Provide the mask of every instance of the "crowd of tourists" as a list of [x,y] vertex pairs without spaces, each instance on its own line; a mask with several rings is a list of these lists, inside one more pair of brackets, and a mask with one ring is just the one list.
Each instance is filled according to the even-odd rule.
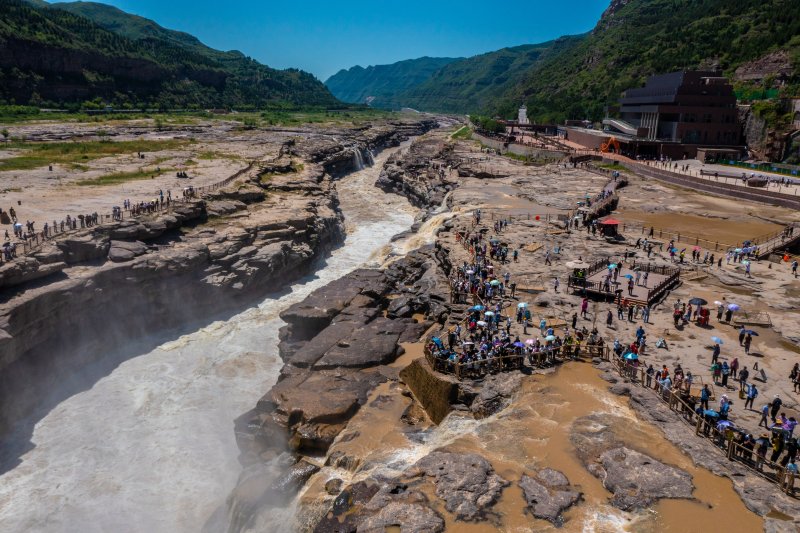
[[[90,228],[102,223],[103,217],[97,212],[75,215],[68,214],[61,220],[46,221],[38,230],[36,222],[28,220],[23,224],[19,219],[16,211],[13,207],[5,211],[0,207],[0,224],[11,225],[10,229],[4,229],[4,241],[0,255],[0,262],[10,262],[18,256],[18,245],[31,246],[53,238],[63,233],[85,228]],[[156,196],[149,201],[132,202],[128,199],[123,200],[122,206],[113,206],[110,218],[114,221],[122,221],[126,212],[132,217],[156,213],[170,206],[173,201],[171,191],[159,190]],[[186,187],[183,192],[184,199],[194,198],[196,194],[194,187]]]

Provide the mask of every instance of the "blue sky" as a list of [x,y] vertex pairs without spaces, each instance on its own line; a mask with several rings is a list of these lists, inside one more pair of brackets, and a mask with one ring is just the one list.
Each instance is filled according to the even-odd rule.
[[312,72],[323,81],[342,68],[390,63],[400,60],[424,56],[453,57],[469,56],[509,46],[542,42],[563,35],[590,31],[611,0],[572,0],[552,1],[538,0],[494,2],[466,0],[457,1],[411,0],[399,2],[351,0],[337,1],[230,0],[226,2],[205,0],[104,0],[122,9],[154,20],[165,27],[185,31],[196,36],[209,46],[225,50],[236,49],[270,66],[277,68],[295,67]]

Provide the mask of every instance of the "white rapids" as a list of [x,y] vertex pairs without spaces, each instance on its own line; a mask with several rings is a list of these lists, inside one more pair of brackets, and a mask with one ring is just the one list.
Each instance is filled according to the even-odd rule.
[[235,316],[174,339],[122,363],[88,389],[65,399],[36,423],[32,438],[33,448],[22,455],[20,464],[0,476],[0,532],[180,532],[199,531],[236,483],[240,470],[232,420],[249,410],[274,383],[282,364],[277,352],[280,312],[320,287],[361,266],[379,266],[389,254],[402,254],[406,249],[402,241],[388,245],[392,236],[411,228],[416,210],[402,197],[384,193],[373,186],[384,163],[395,148],[377,156],[374,164],[337,182],[341,207],[346,217],[347,233],[346,244],[335,251],[321,270],[291,286],[289,290]]

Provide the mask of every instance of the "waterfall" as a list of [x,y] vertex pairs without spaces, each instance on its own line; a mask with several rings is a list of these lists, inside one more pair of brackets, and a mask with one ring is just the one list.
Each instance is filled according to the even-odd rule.
[[354,170],[359,171],[364,169],[364,162],[362,154],[359,148],[356,147],[352,149],[353,157],[353,162]]

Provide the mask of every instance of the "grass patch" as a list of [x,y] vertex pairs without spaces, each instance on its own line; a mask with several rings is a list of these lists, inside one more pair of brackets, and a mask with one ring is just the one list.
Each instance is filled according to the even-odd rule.
[[470,140],[472,137],[472,133],[471,129],[467,126],[463,126],[451,135],[451,139],[458,140]]
[[629,172],[629,170],[625,167],[616,162],[614,163],[609,163],[597,165],[599,169],[600,168],[617,171],[624,172]]
[[96,159],[117,155],[141,152],[153,152],[180,148],[186,146],[191,141],[170,139],[171,140],[139,140],[114,142],[106,141],[35,143],[19,141],[14,141],[5,144],[3,148],[24,150],[24,153],[14,157],[0,160],[0,171],[19,170],[29,170],[46,166],[50,164],[81,165]]
[[239,155],[232,154],[216,151],[204,151],[195,155],[195,158],[201,160],[240,160],[242,159]]
[[152,168],[140,168],[138,171],[120,172],[103,175],[93,178],[89,178],[77,181],[75,185],[82,186],[102,186],[115,185],[131,181],[150,179],[171,172],[175,172],[175,168],[162,168],[158,169]]

